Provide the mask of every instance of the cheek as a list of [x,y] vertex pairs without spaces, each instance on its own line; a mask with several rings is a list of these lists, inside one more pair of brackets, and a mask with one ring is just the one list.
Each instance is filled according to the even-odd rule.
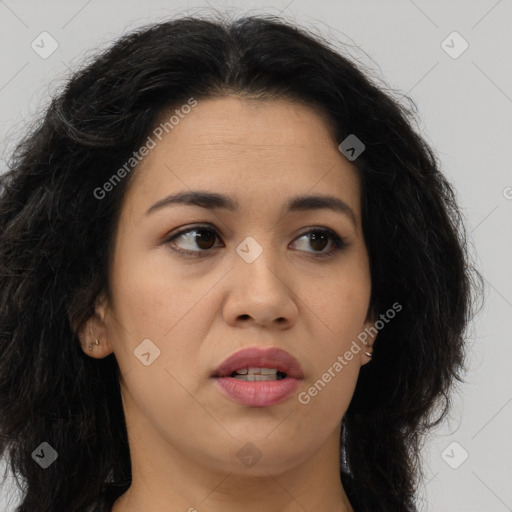
[[[113,309],[119,324],[134,338],[153,338],[158,341],[164,339],[176,324],[180,322],[194,306],[198,301],[198,296],[203,287],[199,282],[192,283],[184,281],[182,272],[175,268],[168,257],[166,261],[164,256],[148,257],[147,249],[139,249],[132,247],[127,246],[119,248],[112,275]],[[156,250],[153,252],[164,253]]]
[[[213,305],[208,308],[209,302],[205,294],[218,280],[213,277],[184,282],[183,274],[165,274],[153,265],[151,271],[142,261],[139,265],[132,254],[132,258],[120,259],[113,282],[114,307],[112,311],[113,319],[108,325],[109,329],[108,335],[114,346],[115,354],[123,374],[135,370],[139,371],[142,364],[136,353],[151,353],[150,360],[155,360],[146,369],[149,379],[156,368],[166,370],[177,378],[187,389],[194,385],[193,375],[189,370],[197,365],[197,356],[202,341],[207,336],[215,310]],[[160,385],[168,388],[170,382],[176,384],[167,373],[167,382],[155,382],[151,385],[157,390]],[[138,386],[138,382],[134,382],[134,386]],[[147,347],[142,351],[141,346]]]
[[[354,359],[337,373],[332,367],[334,360],[324,367],[308,381],[307,385],[297,397],[298,406],[296,412],[297,421],[294,425],[301,435],[311,438],[313,443],[318,439],[324,439],[339,426],[346,411],[352,399],[359,373],[359,366]],[[328,371],[331,366],[331,372]]]
[[322,334],[334,344],[339,346],[351,338],[356,337],[363,329],[369,305],[371,290],[371,284],[368,271],[364,267],[352,266],[342,269],[327,278],[313,283],[308,283],[296,293],[300,298],[304,309],[303,318],[310,318],[316,324],[315,331]]
[[[318,382],[317,389],[312,389],[310,399],[318,404],[314,407],[324,407],[320,404],[335,404],[341,400],[341,407],[348,404],[357,380],[361,362],[360,357],[363,346],[358,337],[363,331],[370,299],[371,286],[368,273],[364,266],[358,269],[356,264],[352,272],[339,272],[334,279],[325,280],[322,286],[316,286],[302,305],[302,316],[310,324],[307,330],[310,340],[306,339],[303,345],[303,357],[312,364],[308,365],[312,373],[308,377],[308,384]],[[301,296],[306,296],[304,289]],[[319,398],[315,399],[317,393]]]
[[136,416],[138,421],[150,422],[144,429],[155,428],[166,438],[176,445],[180,445],[193,431],[196,437],[207,428],[211,431],[215,431],[215,423],[198,401],[194,399],[194,392],[190,392],[193,387],[193,383],[188,381],[187,373],[179,373],[179,368],[170,368],[160,357],[149,367],[140,366],[132,368],[124,377],[123,392],[125,399],[126,410],[131,411],[130,415],[133,419],[133,411],[141,411]]

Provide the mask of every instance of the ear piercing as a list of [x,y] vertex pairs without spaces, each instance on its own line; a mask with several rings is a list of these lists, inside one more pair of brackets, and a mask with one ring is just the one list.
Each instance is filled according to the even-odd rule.
[[[369,357],[371,358],[373,354],[367,351],[365,351],[365,354]],[[368,346],[369,345],[365,342],[367,341],[360,340],[362,341],[364,345]]]
[[[93,350],[93,344],[92,341],[89,345],[89,350]],[[99,343],[98,339],[95,339],[95,344],[98,345],[99,345]]]

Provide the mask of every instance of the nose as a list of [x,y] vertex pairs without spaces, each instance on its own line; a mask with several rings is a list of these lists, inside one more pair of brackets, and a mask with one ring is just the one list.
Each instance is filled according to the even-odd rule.
[[224,309],[225,321],[234,326],[256,324],[263,327],[269,327],[275,324],[283,328],[289,328],[295,323],[298,315],[297,298],[293,292],[290,273],[286,271],[285,265],[278,264],[275,258],[270,257],[271,250],[263,250],[259,256],[252,262],[241,257],[236,257],[230,279],[232,283],[231,290]]

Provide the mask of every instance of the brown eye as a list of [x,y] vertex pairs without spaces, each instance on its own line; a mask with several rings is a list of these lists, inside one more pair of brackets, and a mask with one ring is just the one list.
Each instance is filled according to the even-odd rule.
[[212,248],[216,239],[216,233],[209,229],[198,229],[194,230],[196,234],[194,241],[202,250],[206,250]]
[[[212,229],[204,227],[194,227],[180,232],[172,236],[167,242],[173,242],[172,245],[176,246],[175,240],[184,240],[188,243],[189,247],[184,249],[176,249],[180,252],[196,252],[207,251],[214,246],[215,241],[218,237],[217,233]],[[199,248],[201,251],[193,250]]]
[[[347,246],[347,244],[336,234],[333,231],[325,229],[314,229],[300,236],[297,240],[306,239],[306,245],[313,248],[313,251],[305,251],[308,252],[312,252],[316,257],[324,257],[331,256],[339,250]],[[330,250],[323,252],[330,242],[331,242],[334,247]],[[314,254],[318,252],[320,254]]]
[[330,239],[328,235],[326,233],[320,232],[312,232],[310,236],[311,236],[310,241],[311,245],[314,249],[319,251],[323,251],[328,244]]
[[[205,226],[196,226],[184,230],[175,234],[168,238],[165,242],[171,245],[172,249],[187,256],[196,257],[200,257],[207,256],[211,249],[215,248],[215,240],[220,239],[216,230]],[[301,235],[296,240],[306,239],[306,245],[314,250],[303,249],[318,258],[334,256],[340,250],[344,248],[348,245],[335,233],[329,229],[322,229],[318,228],[309,231]],[[330,242],[332,246],[331,250],[325,251]],[[189,246],[184,248],[183,245]]]

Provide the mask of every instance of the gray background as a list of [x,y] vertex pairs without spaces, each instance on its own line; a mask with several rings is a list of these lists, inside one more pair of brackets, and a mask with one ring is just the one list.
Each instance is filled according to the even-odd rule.
[[[2,50],[0,77],[0,127],[1,155],[5,158],[15,141],[38,110],[47,104],[50,92],[64,83],[69,69],[75,69],[85,57],[123,33],[140,25],[181,14],[207,13],[211,5],[221,12],[242,13],[279,13],[328,37],[350,45],[349,54],[392,87],[411,97],[418,105],[421,131],[438,152],[444,171],[456,188],[474,246],[473,252],[486,283],[486,304],[471,326],[467,341],[471,351],[471,368],[454,398],[454,407],[449,420],[436,430],[424,447],[426,478],[420,490],[419,510],[442,512],[499,512],[512,510],[512,442],[510,437],[512,414],[512,380],[510,376],[512,350],[508,320],[512,315],[512,174],[511,170],[512,112],[512,0],[435,1],[417,0],[378,1],[278,0],[258,4],[253,0],[230,4],[219,1],[122,1],[101,2],[97,0],[45,1],[0,0],[0,39]],[[455,59],[447,54],[440,44],[455,30],[469,43],[468,49]],[[41,58],[30,46],[44,30],[58,42],[58,49],[46,59]],[[13,511],[19,499],[16,488],[5,484],[0,491],[0,510]],[[450,38],[446,41],[456,53],[462,47],[460,40]],[[469,456],[461,465],[465,451]]]

